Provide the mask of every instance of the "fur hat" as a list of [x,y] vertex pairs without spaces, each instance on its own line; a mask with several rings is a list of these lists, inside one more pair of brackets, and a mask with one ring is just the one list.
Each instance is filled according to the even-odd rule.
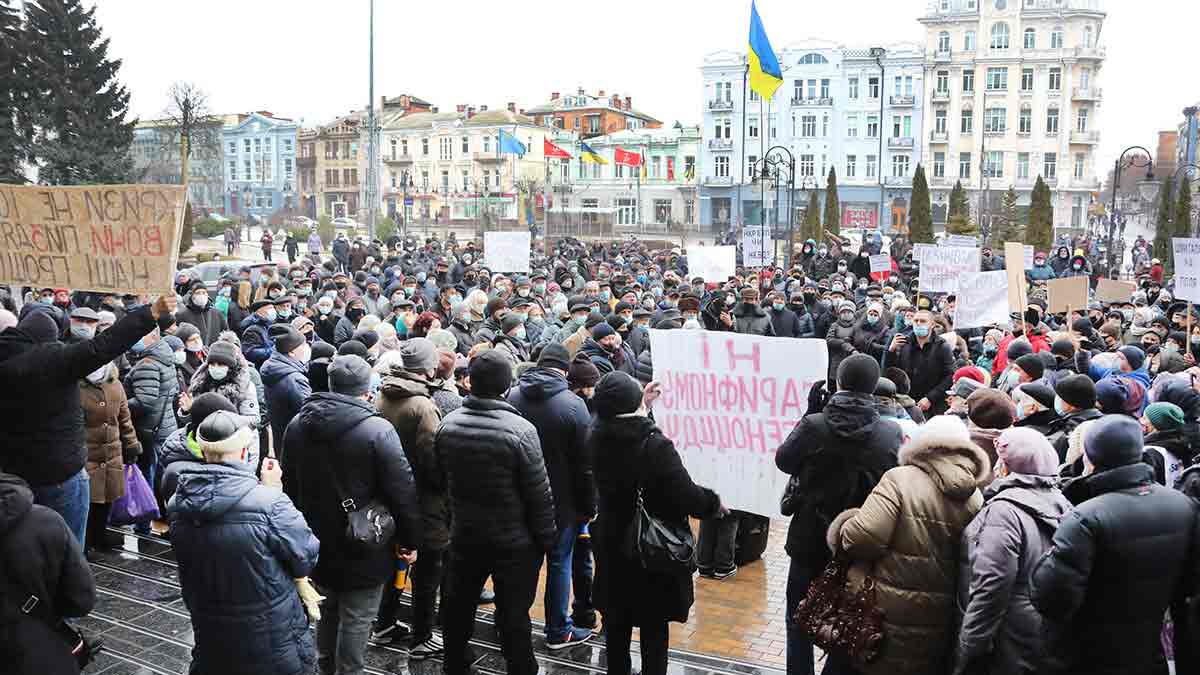
[[988,456],[971,438],[967,426],[955,415],[939,415],[928,420],[908,442],[898,452],[899,465],[917,466],[931,474],[938,470],[933,460],[938,455],[954,454],[968,459],[972,465],[970,479],[946,480],[941,491],[949,497],[964,500],[970,497],[978,487],[985,485],[992,479],[992,467]]

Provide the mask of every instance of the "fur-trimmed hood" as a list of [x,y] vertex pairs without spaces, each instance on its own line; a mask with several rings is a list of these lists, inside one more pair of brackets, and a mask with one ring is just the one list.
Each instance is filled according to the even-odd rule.
[[972,440],[965,425],[956,417],[943,415],[935,417],[921,427],[919,433],[900,449],[898,455],[899,464],[918,467],[927,473],[941,492],[949,497],[960,501],[968,499],[976,490],[990,482],[992,466],[988,457]]

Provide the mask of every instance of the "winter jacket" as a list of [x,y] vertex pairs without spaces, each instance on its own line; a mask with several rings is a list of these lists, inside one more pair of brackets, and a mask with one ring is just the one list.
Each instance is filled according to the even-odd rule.
[[260,369],[274,351],[274,341],[270,338],[268,330],[270,326],[267,320],[256,314],[250,314],[242,321],[238,330],[242,345],[242,352],[245,357],[256,369]]
[[[394,544],[416,550],[419,539],[420,514],[412,472],[394,428],[365,400],[340,394],[323,392],[312,395],[287,427],[284,437],[284,456],[280,457],[284,490],[293,500],[321,542],[321,556],[313,575],[315,581],[336,591],[363,589],[379,585],[393,576],[394,560],[390,546],[366,552],[350,546],[345,537],[346,516],[341,505],[344,499],[353,499],[360,509],[376,498],[388,508],[396,523]],[[340,495],[334,477],[345,495]]]
[[954,635],[952,626],[962,531],[981,508],[983,499],[977,487],[992,474],[987,457],[969,438],[926,426],[920,435],[899,450],[899,466],[886,472],[859,510],[854,508],[839,515],[828,530],[831,549],[840,545],[853,563],[849,580],[857,589],[867,574],[874,578],[878,605],[884,614],[885,640],[879,658],[863,669],[864,675],[921,675],[944,672]]
[[1195,563],[1189,559],[1189,547],[1194,548],[1196,505],[1185,494],[1155,484],[1153,469],[1141,462],[1098,472],[1066,484],[1063,494],[1077,506],[1065,516],[1054,535],[1052,549],[1033,567],[1031,579],[1032,603],[1046,619],[1049,666],[1044,672],[1101,675],[1167,671],[1161,655],[1160,638],[1163,616],[1170,603],[1181,600],[1196,572]]
[[615,352],[607,350],[592,338],[588,337],[580,350],[580,354],[586,355],[602,376],[615,370],[624,372],[636,378],[636,360],[628,346],[623,343]]
[[884,365],[888,367],[895,366],[904,371],[910,378],[909,396],[917,400],[927,398],[933,405],[934,414],[945,407],[946,391],[950,388],[955,367],[952,347],[943,340],[933,336],[924,347],[920,346],[916,339],[912,338],[895,352],[886,352],[884,356]]
[[865,316],[857,321],[851,334],[851,340],[856,351],[871,356],[879,361],[890,344],[891,334],[885,322],[882,318],[873,325],[868,322]]
[[[14,675],[76,675],[80,671],[64,642],[50,626],[50,621],[65,617],[83,617],[92,610],[96,599],[93,577],[79,544],[60,515],[50,508],[34,504],[33,493],[26,482],[12,474],[0,472],[0,590],[0,658],[4,658],[5,672]],[[39,599],[35,610],[46,614],[18,616],[18,607],[25,604],[31,596]]]
[[338,323],[340,320],[340,315],[334,313],[326,314],[321,314],[319,312],[313,318],[315,331],[321,340],[330,344],[335,344],[334,340]]
[[131,394],[128,401],[130,411],[139,440],[144,452],[153,452],[178,428],[174,408],[178,394],[173,351],[165,340],[160,340],[145,352],[142,359],[134,365],[126,381],[126,388]]
[[116,366],[110,366],[108,376],[99,384],[94,384],[85,378],[79,381],[80,399],[84,417],[87,458],[86,467],[90,481],[91,503],[111,503],[124,494],[124,456],[126,449],[133,458],[140,454],[141,448],[131,417],[124,388],[118,379]]
[[276,488],[261,486],[247,468],[223,464],[192,464],[180,474],[178,488],[168,506],[173,550],[178,567],[183,599],[190,613],[195,642],[192,652],[192,671],[202,673],[301,675],[309,673],[315,663],[315,651],[307,614],[300,601],[294,579],[309,576],[317,562],[322,546],[290,499]]
[[512,380],[516,382],[516,374],[518,366],[522,363],[530,360],[528,349],[524,343],[516,338],[505,335],[498,335],[494,340],[494,349],[499,353],[503,355],[509,363],[512,371]]
[[789,556],[802,562],[816,575],[831,558],[823,537],[834,516],[848,509],[860,506],[885,473],[897,465],[897,452],[902,443],[902,430],[893,420],[880,419],[872,396],[842,391],[834,393],[824,410],[806,414],[776,451],[775,460],[778,469],[796,478],[799,498],[794,507],[785,548]]
[[468,396],[461,407],[446,416],[440,425],[435,438],[435,451],[447,480],[453,516],[452,540],[486,548],[521,550],[532,548],[550,550],[556,534],[553,498],[536,428],[505,401]]
[[444,550],[449,544],[450,513],[445,479],[435,453],[434,439],[442,415],[431,396],[431,383],[414,374],[394,366],[382,379],[380,394],[376,399],[376,406],[381,416],[394,426],[414,475],[421,516],[421,549]]
[[317,232],[312,232],[307,239],[307,246],[310,254],[319,254],[323,248],[323,242],[320,236]]
[[1057,248],[1053,257],[1048,262],[1056,277],[1063,277],[1065,272],[1069,271],[1072,257],[1069,247],[1065,246]]
[[825,336],[829,361],[828,382],[836,382],[836,374],[842,360],[854,353],[853,336],[856,324],[852,321],[848,323],[840,319],[831,324]]
[[731,313],[734,318],[734,331],[738,333],[763,336],[775,336],[772,319],[758,304],[743,303],[738,304],[732,309]]
[[275,457],[283,457],[285,433],[288,425],[299,412],[304,402],[312,393],[307,371],[307,365],[282,352],[274,352],[262,367],[260,374],[267,391],[267,397],[270,413],[270,423],[275,446]]
[[958,580],[958,613],[959,637],[955,651],[953,675],[1022,675],[1041,672],[1043,656],[1043,620],[1030,598],[1030,573],[1034,565],[1051,546],[1051,539],[1061,519],[1072,506],[1058,490],[1056,478],[1012,474],[996,480],[984,490],[984,506],[963,532]]
[[[208,372],[209,364],[205,363],[197,370],[191,382],[190,391],[193,398],[205,393],[214,392],[223,396],[236,408],[242,425],[258,430],[262,425],[263,412],[260,407],[258,393],[252,377],[253,369],[243,357],[239,366],[230,369],[225,379],[219,382],[212,379]],[[256,433],[249,447],[248,461],[257,466],[258,458],[263,451],[259,446],[259,435]]]
[[344,265],[349,263],[350,243],[343,238],[337,238],[332,242],[331,249],[333,257]]
[[1049,427],[1047,431],[1047,439],[1054,447],[1059,456],[1060,462],[1064,462],[1069,448],[1070,437],[1077,427],[1084,422],[1096,419],[1103,415],[1097,408],[1089,408],[1074,412],[1056,419]]
[[176,316],[177,323],[188,323],[193,325],[197,328],[205,346],[210,346],[217,341],[221,332],[230,329],[226,316],[216,309],[211,303],[201,308],[192,303],[190,292],[186,299],[186,304],[178,309]]
[[544,368],[533,368],[523,374],[508,396],[508,402],[536,428],[554,500],[557,527],[561,530],[590,519],[595,513],[595,489],[592,464],[594,460],[586,451],[585,443],[591,419],[584,401],[570,390],[565,376]]
[[1047,265],[1043,265],[1039,266],[1035,264],[1032,268],[1025,271],[1026,278],[1028,282],[1044,282],[1056,278],[1057,274],[1051,266]]
[[1027,427],[1036,430],[1044,436],[1049,436],[1055,423],[1059,418],[1058,414],[1053,409],[1046,409],[1038,412],[1021,419],[1015,421],[1013,426],[1018,427]]
[[192,463],[204,463],[204,458],[193,434],[185,428],[178,430],[164,442],[159,454],[159,467],[162,474],[158,489],[158,497],[164,503],[169,503],[177,488],[179,475]]
[[648,513],[663,520],[686,526],[688,517],[713,518],[720,507],[720,499],[713,491],[694,483],[673,444],[647,417],[631,416],[611,419],[598,419],[589,435],[585,452],[595,457],[599,512],[592,529],[596,564],[593,593],[594,604],[601,612],[632,616],[633,624],[639,626],[654,625],[663,620],[686,622],[695,597],[691,572],[662,573],[648,571],[627,555],[626,534],[635,515],[636,489],[639,483],[643,486],[643,503]]
[[456,319],[449,324],[447,329],[455,338],[457,342],[457,352],[464,356],[468,355],[471,349],[476,343],[469,324],[461,319]]
[[794,338],[807,337],[812,337],[812,329],[811,318],[806,313],[802,318],[787,308],[776,312],[773,308],[767,312],[770,315],[773,329],[773,334],[778,337],[790,337]]
[[352,339],[356,330],[356,323],[345,316],[341,316],[337,321],[332,338],[332,342],[336,347],[340,347],[344,343]]
[[148,306],[131,311],[106,331],[91,339],[68,345],[60,342],[35,343],[15,326],[0,333],[0,420],[21,422],[0,424],[0,464],[5,471],[21,477],[34,487],[58,484],[78,473],[84,466],[86,457],[85,431],[78,381],[104,364],[112,361],[156,327]]

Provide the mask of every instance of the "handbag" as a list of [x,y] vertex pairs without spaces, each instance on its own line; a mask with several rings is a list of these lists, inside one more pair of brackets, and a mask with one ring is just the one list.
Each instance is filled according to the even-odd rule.
[[136,465],[125,465],[125,493],[112,504],[108,522],[112,525],[124,525],[148,522],[159,518],[160,514],[155,496],[143,475]]
[[384,549],[390,549],[395,532],[395,521],[387,507],[376,497],[360,507],[358,503],[345,489],[332,462],[322,453],[329,467],[329,472],[341,507],[346,515],[347,521],[344,538],[350,546],[363,552],[372,552]]
[[[33,650],[42,665],[52,668],[55,663],[67,668],[66,659],[71,658],[82,672],[103,649],[103,642],[99,639],[90,640],[79,630],[51,612],[50,606],[39,598],[13,586],[10,580],[5,594],[16,605],[17,617],[11,626],[13,632],[8,634],[25,649]],[[3,614],[7,617],[11,610],[5,608]],[[59,652],[56,645],[61,645],[65,651]],[[50,653],[40,652],[44,649],[51,649]]]
[[[668,574],[691,574],[697,569],[695,561],[695,540],[691,529],[685,519],[678,522],[671,522],[650,514],[645,508],[642,481],[640,475],[637,482],[633,517],[626,535],[626,552],[647,571]],[[648,438],[642,442],[640,454],[644,455]]]
[[797,503],[801,496],[802,483],[798,475],[792,475],[789,479],[780,500],[780,509],[781,515],[788,517],[793,516],[799,504]]
[[793,623],[812,639],[813,644],[828,652],[838,652],[846,656],[856,667],[861,668],[879,657],[885,640],[883,624],[884,613],[877,605],[874,579],[868,575],[857,592],[850,588],[847,578],[849,563],[842,553],[838,553],[817,579],[813,580],[804,599],[799,603],[792,619]]

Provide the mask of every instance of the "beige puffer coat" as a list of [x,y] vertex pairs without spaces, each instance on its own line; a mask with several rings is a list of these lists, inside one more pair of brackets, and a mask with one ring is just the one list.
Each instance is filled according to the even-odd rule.
[[944,672],[952,639],[961,532],[982,507],[983,499],[978,488],[992,477],[988,458],[972,440],[960,419],[939,415],[923,426],[917,436],[899,451],[899,466],[887,471],[861,507],[844,512],[832,522],[827,536],[831,548],[838,544],[854,563],[849,574],[852,585],[857,589],[867,573],[875,577],[878,606],[884,611],[885,640],[881,655],[863,671],[868,675],[924,675]]

